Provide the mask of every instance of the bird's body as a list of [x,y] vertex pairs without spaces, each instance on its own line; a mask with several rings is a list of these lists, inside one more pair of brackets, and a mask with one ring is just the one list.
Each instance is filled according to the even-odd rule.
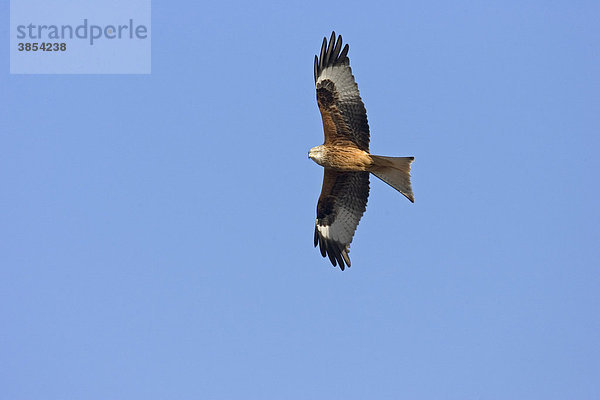
[[327,145],[321,145],[313,148],[309,151],[309,157],[318,164],[325,168],[329,168],[336,171],[345,172],[351,172],[368,171],[373,165],[373,160],[370,154],[353,146]]
[[318,105],[322,116],[325,138],[324,144],[313,148],[309,152],[309,158],[324,167],[323,185],[317,206],[317,215],[314,240],[314,245],[319,247],[323,257],[328,257],[333,265],[339,264],[341,270],[350,265],[349,247],[358,224],[366,208],[369,192],[369,173],[373,174],[396,189],[414,203],[410,179],[410,166],[415,157],[386,157],[369,154],[369,143],[370,137],[366,111],[349,65],[347,43],[342,51],[342,39],[333,33],[329,43],[324,39],[319,58],[315,55],[315,66],[314,71]]

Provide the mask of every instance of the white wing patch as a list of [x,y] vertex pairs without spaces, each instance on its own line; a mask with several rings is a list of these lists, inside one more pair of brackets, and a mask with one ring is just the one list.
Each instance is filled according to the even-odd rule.
[[351,69],[348,65],[336,65],[325,68],[321,73],[317,80],[316,86],[318,87],[320,82],[327,79],[333,82],[338,93],[340,101],[344,102],[348,100],[360,101],[360,95],[357,83],[355,81]]
[[349,245],[352,241],[356,227],[358,224],[360,219],[360,215],[357,215],[350,210],[340,207],[337,211],[335,221],[330,225],[325,226],[317,224],[317,228],[319,232],[324,238],[335,241],[344,245]]
[[329,235],[329,226],[323,226],[318,224],[318,219],[316,223],[316,224],[319,234],[326,239],[331,239]]

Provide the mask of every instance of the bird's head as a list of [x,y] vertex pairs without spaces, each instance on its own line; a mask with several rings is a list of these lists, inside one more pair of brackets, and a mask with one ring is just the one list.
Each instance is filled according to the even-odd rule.
[[321,165],[324,158],[324,156],[325,150],[323,145],[322,145],[311,148],[309,151],[308,156],[308,157],[317,163]]

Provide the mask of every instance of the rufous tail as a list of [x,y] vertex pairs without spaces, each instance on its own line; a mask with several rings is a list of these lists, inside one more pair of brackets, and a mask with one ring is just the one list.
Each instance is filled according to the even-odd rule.
[[414,157],[391,157],[371,155],[374,162],[373,168],[371,166],[370,172],[386,183],[388,184],[401,193],[411,201],[414,203],[414,197],[411,186],[410,175],[411,164],[414,160]]

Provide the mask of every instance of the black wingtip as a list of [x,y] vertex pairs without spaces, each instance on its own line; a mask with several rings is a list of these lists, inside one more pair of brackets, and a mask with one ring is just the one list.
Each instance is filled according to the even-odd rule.
[[322,257],[326,257],[327,255],[326,249],[327,249],[325,241],[323,237],[319,234],[319,249],[322,256]]
[[343,62],[347,60],[347,54],[349,50],[349,46],[350,45],[346,44],[343,49],[339,57],[339,59]]
[[350,259],[347,253],[348,251],[346,246],[341,243],[331,240],[325,238],[319,233],[317,228],[315,228],[315,247],[319,244],[319,249],[322,257],[329,259],[331,263],[334,267],[339,266],[342,271],[347,267],[351,266]]
[[327,44],[327,39],[323,37],[323,41],[319,58],[319,72],[323,70],[324,68],[324,60],[326,52]]
[[335,32],[332,32],[329,42],[329,43],[325,58],[325,64],[329,64],[332,54],[334,46],[335,38]]
[[323,38],[321,49],[319,56],[315,56],[315,82],[317,81],[318,77],[325,68],[336,65],[348,63],[347,55],[349,48],[348,44],[345,45],[341,53],[340,52],[343,43],[341,35],[337,35],[337,41],[335,31],[332,31],[328,44],[327,37]]

